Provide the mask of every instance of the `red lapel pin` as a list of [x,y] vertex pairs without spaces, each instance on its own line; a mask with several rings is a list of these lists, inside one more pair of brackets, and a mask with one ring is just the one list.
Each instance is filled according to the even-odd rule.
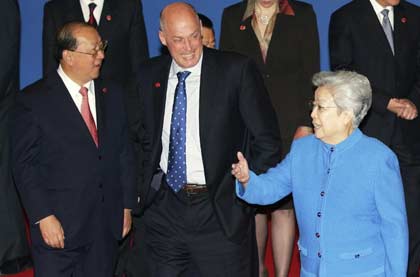
[[160,82],[156,82],[154,85],[155,88],[160,88],[161,86]]
[[108,92],[108,90],[105,86],[103,89],[102,87],[102,93],[104,93],[104,94]]
[[401,22],[404,23],[408,22],[407,21],[407,19],[408,18],[405,17],[401,18]]
[[246,29],[246,26],[244,25],[240,25],[239,29],[242,31]]
[[111,15],[107,15],[106,18],[107,21],[111,21],[112,20],[112,16]]

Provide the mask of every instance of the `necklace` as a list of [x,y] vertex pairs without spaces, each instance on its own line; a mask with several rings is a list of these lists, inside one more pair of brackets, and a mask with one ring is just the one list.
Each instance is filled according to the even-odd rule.
[[[255,7],[255,12],[258,22],[265,26],[269,24],[271,17],[275,14],[276,8],[275,4],[274,6],[268,9],[265,9],[261,8],[257,3]],[[265,13],[262,12],[264,11]]]
[[265,25],[268,25],[270,20],[271,16],[260,14],[262,15],[257,15],[258,20],[261,24]]

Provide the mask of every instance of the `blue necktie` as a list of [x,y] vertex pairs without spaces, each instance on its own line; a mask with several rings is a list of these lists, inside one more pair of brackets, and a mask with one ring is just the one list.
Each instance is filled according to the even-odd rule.
[[382,26],[392,51],[394,55],[394,52],[393,33],[390,20],[388,16],[389,10],[387,9],[385,9],[381,11],[381,12],[383,16]]
[[187,183],[186,170],[186,121],[187,101],[185,85],[185,80],[191,72],[187,71],[177,72],[178,82],[175,92],[171,121],[169,150],[168,163],[168,167],[166,177],[167,184],[177,193]]

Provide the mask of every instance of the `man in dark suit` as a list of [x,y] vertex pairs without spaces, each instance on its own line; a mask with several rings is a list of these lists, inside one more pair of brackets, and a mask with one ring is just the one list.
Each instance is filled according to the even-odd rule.
[[418,270],[420,263],[420,201],[420,123],[418,112],[420,104],[420,8],[403,0],[355,0],[339,9],[332,15],[330,25],[330,59],[332,69],[336,70],[343,69],[356,71],[367,76],[371,83],[373,90],[373,99],[372,108],[362,125],[362,130],[368,135],[379,139],[391,147],[398,156],[405,190],[406,204],[410,235],[409,276],[418,276]]
[[9,141],[9,130],[8,125],[9,117],[14,101],[16,95],[19,89],[19,60],[20,38],[20,17],[18,4],[16,0],[5,0],[0,2],[0,18],[2,18],[2,23],[0,26],[0,41],[2,42],[0,48],[0,220],[1,224],[0,233],[0,274],[12,274],[20,271],[22,265],[28,260],[29,252],[25,232],[25,225],[22,210],[12,178],[11,173]]
[[234,181],[230,172],[237,151],[246,147],[246,133],[250,132],[255,139],[249,147],[253,168],[260,172],[280,161],[280,144],[275,113],[255,64],[249,59],[238,54],[221,52],[203,47],[200,21],[193,7],[185,3],[176,2],[165,7],[161,13],[160,40],[168,49],[171,56],[162,56],[149,60],[140,69],[138,82],[140,109],[137,139],[142,151],[140,169],[142,182],[139,188],[140,204],[144,212],[142,220],[147,225],[144,240],[150,252],[147,257],[151,271],[147,276],[180,276],[192,268],[197,271],[190,276],[258,276],[258,270],[254,218],[254,209],[235,198]]
[[106,56],[101,69],[101,77],[118,81],[124,84],[131,79],[136,73],[141,62],[148,58],[148,47],[141,2],[140,0],[51,0],[45,4],[44,11],[43,36],[43,68],[44,76],[50,72],[56,70],[58,63],[53,54],[56,43],[55,39],[57,31],[66,23],[72,21],[89,22],[97,27],[99,33],[103,39],[108,41],[108,46],[106,52]]
[[77,22],[67,24],[59,31],[57,41],[57,57],[60,61],[60,65],[56,72],[52,72],[42,79],[24,89],[17,99],[17,103],[14,115],[12,136],[13,171],[17,186],[29,218],[35,271],[36,276],[48,277],[67,276],[112,276],[115,256],[117,248],[117,241],[127,234],[131,226],[131,210],[136,204],[134,165],[134,156],[129,142],[122,93],[117,85],[97,79],[104,54],[103,43],[95,28],[85,23]]

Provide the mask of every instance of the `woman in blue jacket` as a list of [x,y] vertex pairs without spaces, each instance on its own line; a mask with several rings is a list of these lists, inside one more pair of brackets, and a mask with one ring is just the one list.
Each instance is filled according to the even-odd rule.
[[292,192],[300,234],[299,247],[301,262],[301,276],[383,276],[402,277],[406,275],[408,248],[408,232],[403,190],[397,158],[389,148],[376,139],[365,136],[357,127],[371,106],[372,95],[369,82],[366,77],[354,72],[338,72],[322,72],[315,75],[312,81],[317,88],[311,114],[315,134],[295,141],[290,152],[282,162],[264,174],[258,176],[248,169],[248,164],[242,153],[238,153],[238,163],[232,165],[232,173],[237,179],[236,190],[238,197],[252,204],[267,205],[277,201]]

